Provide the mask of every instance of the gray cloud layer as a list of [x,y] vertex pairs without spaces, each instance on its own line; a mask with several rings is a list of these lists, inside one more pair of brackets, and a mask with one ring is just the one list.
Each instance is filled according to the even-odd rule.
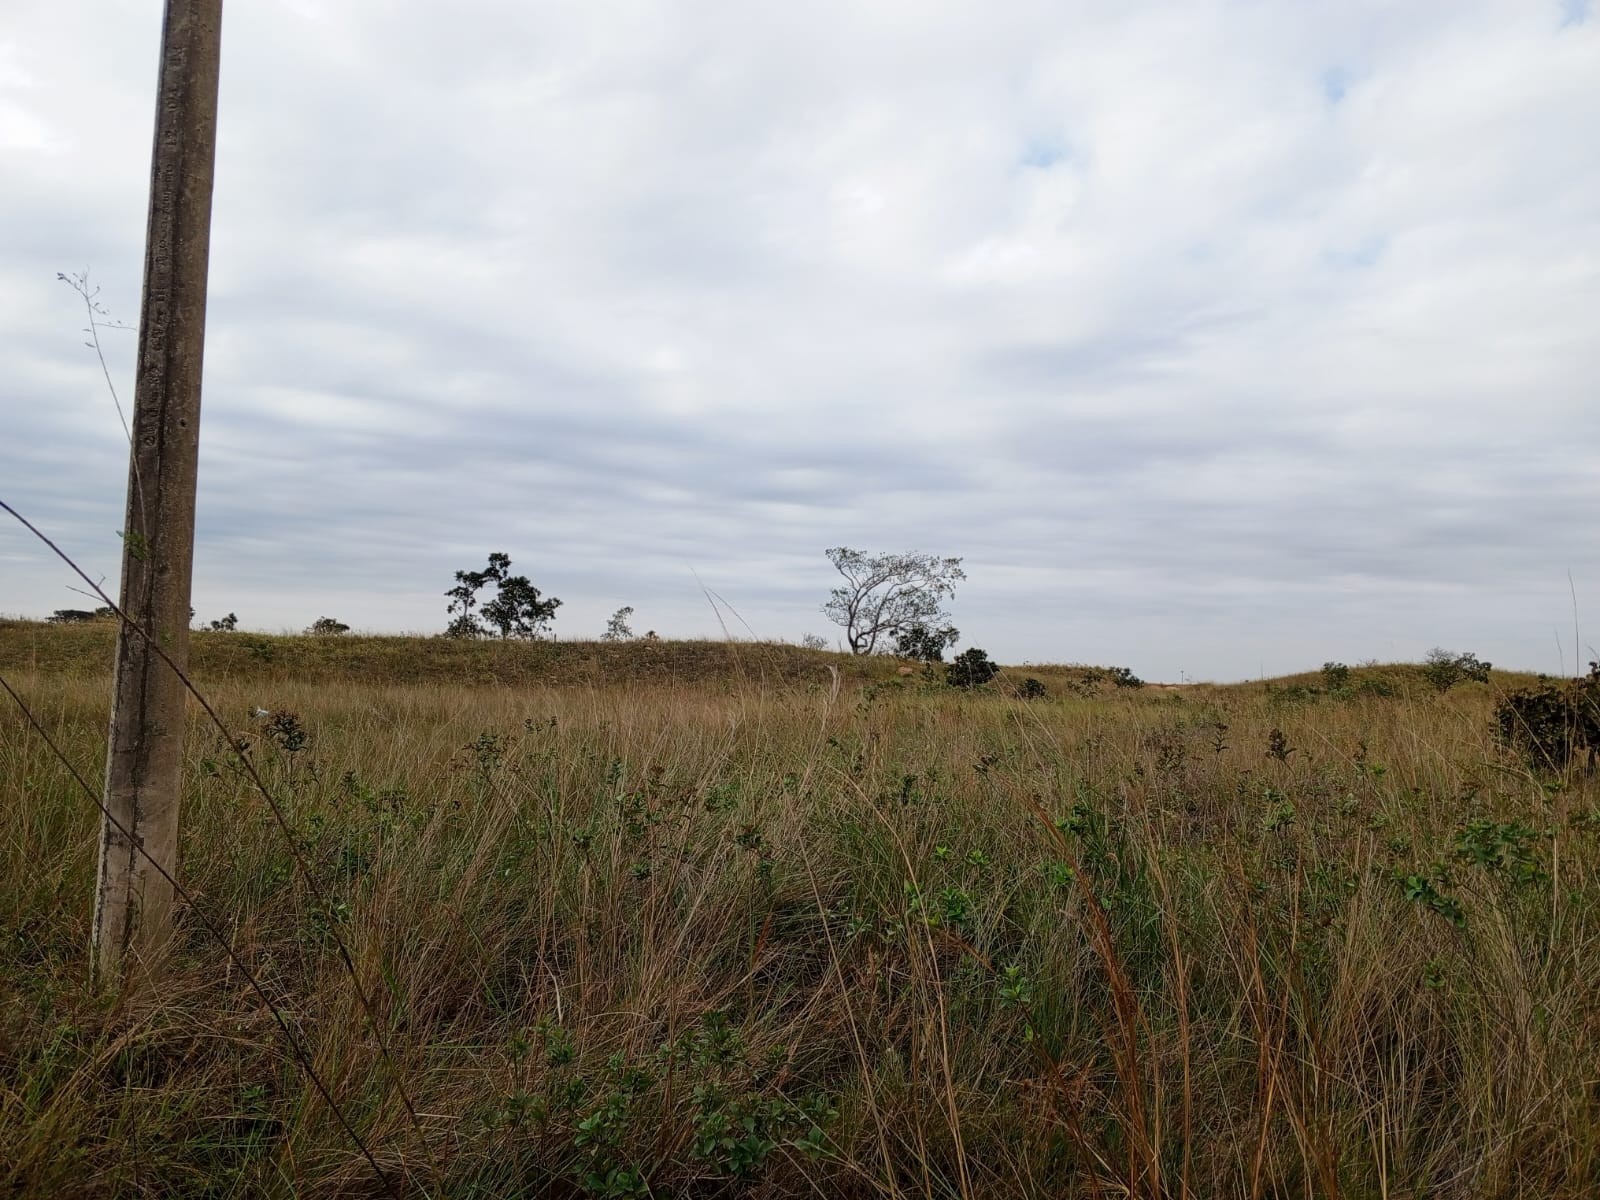
[[[704,583],[768,637],[825,631],[826,545],[926,549],[968,558],[957,624],[1000,658],[1123,661],[1146,675],[1231,677],[1368,656],[1417,656],[1438,641],[1515,665],[1556,668],[1558,629],[1571,659],[1569,571],[1582,609],[1600,590],[1595,537],[1600,329],[1600,20],[1575,3],[1005,5],[471,4],[437,7],[287,0],[227,9],[196,585],[201,616],[231,609],[257,628],[300,627],[324,612],[371,629],[438,629],[450,574],[501,548],[565,603],[557,629],[592,634],[619,603],[665,634],[715,632]],[[115,577],[125,466],[121,431],[60,272],[89,264],[117,316],[136,319],[159,6],[19,0],[0,29],[0,491],[108,577]],[[0,610],[39,613],[80,602],[40,548],[0,528]],[[131,388],[132,333],[105,334],[118,384]]]

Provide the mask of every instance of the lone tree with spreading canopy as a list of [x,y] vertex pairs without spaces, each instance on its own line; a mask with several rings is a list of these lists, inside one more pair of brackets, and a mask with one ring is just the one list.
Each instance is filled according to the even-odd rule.
[[[445,593],[451,602],[447,610],[452,619],[446,631],[447,636],[462,638],[497,636],[503,639],[537,637],[554,618],[555,610],[563,603],[555,597],[545,598],[526,576],[510,574],[511,561],[505,553],[496,552],[489,555],[487,568],[482,571],[459,571],[455,573],[456,585]],[[492,582],[497,588],[496,597],[483,603],[476,614],[472,610],[479,607],[478,592]]]
[[830,548],[824,553],[846,582],[832,590],[822,612],[845,630],[847,642],[853,654],[869,654],[917,626],[932,630],[949,624],[949,615],[942,610],[943,602],[954,596],[955,584],[965,579],[960,558],[911,553],[870,555],[850,547]]

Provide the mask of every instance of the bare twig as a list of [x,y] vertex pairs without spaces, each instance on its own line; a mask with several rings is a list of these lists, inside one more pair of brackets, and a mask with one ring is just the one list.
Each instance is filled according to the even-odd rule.
[[84,344],[95,351],[118,415],[130,443],[132,439],[131,431],[121,405],[99,338],[100,328],[131,331],[134,327],[113,319],[98,300],[99,288],[90,284],[88,267],[79,274],[57,273],[57,279],[72,288],[84,302],[89,325],[83,330],[92,339]]

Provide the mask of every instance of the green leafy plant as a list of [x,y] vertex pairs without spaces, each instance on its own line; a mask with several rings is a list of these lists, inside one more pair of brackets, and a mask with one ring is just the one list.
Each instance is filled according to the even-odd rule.
[[1457,858],[1498,874],[1515,884],[1529,884],[1548,879],[1548,873],[1533,851],[1534,844],[1541,836],[1537,830],[1516,822],[1498,822],[1487,819],[1476,819],[1465,823],[1456,838],[1454,851]]
[[1296,808],[1292,801],[1275,790],[1268,788],[1267,793],[1268,802],[1275,802],[1262,821],[1263,832],[1276,832],[1287,828],[1292,825],[1296,817]]
[[628,1153],[629,1136],[635,1126],[634,1109],[638,1101],[655,1088],[655,1078],[649,1071],[617,1055],[607,1062],[605,1074],[607,1087],[599,1102],[577,1121],[573,1145],[586,1153],[587,1161],[581,1184],[588,1194],[610,1200],[647,1196],[650,1192],[646,1172]]
[[1438,886],[1444,881],[1443,872],[1436,870],[1430,874],[1414,873],[1399,875],[1396,880],[1406,900],[1421,905],[1440,916],[1455,928],[1465,928],[1467,922],[1459,900],[1440,891]]
[[1034,1002],[1034,986],[1031,980],[1027,978],[1020,966],[1010,965],[1003,968],[998,981],[998,995],[1001,1006],[1027,1008]]

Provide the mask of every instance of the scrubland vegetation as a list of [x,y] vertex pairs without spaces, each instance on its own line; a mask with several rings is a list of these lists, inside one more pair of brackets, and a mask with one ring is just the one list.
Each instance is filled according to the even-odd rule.
[[[0,1192],[32,1196],[405,1196],[1590,1197],[1600,1190],[1600,793],[1580,761],[1556,771],[1507,748],[1496,702],[1520,681],[1497,671],[1439,688],[1421,667],[1334,669],[1268,685],[1144,689],[1078,669],[1028,667],[966,689],[869,660],[788,647],[260,637],[196,634],[196,674],[230,727],[227,738],[196,716],[188,738],[182,879],[264,985],[388,1181],[380,1181],[291,1056],[283,1033],[217,944],[185,913],[159,989],[114,1000],[89,990],[87,956],[98,813],[13,707],[0,710]],[[111,630],[0,623],[0,668],[90,782],[102,771]],[[318,886],[310,887],[235,752],[245,754],[284,809]],[[337,947],[343,940],[373,1011],[364,1011]]]

